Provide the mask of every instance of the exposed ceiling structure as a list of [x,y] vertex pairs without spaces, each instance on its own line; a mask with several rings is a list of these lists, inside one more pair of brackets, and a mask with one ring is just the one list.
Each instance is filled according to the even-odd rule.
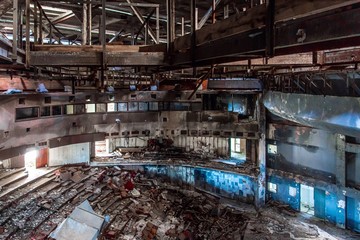
[[[265,1],[255,0],[232,1],[216,0],[211,2],[193,1],[193,5],[183,1],[136,1],[131,0],[115,1],[50,1],[39,0],[29,2],[29,48],[33,51],[27,55],[27,67],[32,66],[48,71],[50,67],[64,73],[77,70],[77,76],[84,76],[83,72],[87,72],[102,68],[113,71],[113,67],[127,67],[138,66],[130,71],[146,75],[171,70],[180,77],[200,77],[208,72],[210,67],[212,74],[223,75],[258,76],[270,74],[286,74],[298,72],[357,69],[357,63],[360,58],[360,48],[347,49],[346,47],[355,46],[359,36],[356,30],[359,7],[356,1],[333,1],[328,4],[323,2],[315,3],[310,2],[289,4],[283,1],[265,4]],[[26,0],[19,0],[19,10],[13,12],[15,1],[5,1],[1,3],[0,31],[8,52],[7,57],[17,51],[22,59],[19,63],[25,63],[24,55],[21,51],[26,49]],[[17,37],[17,50],[7,40],[13,40],[14,23],[13,19],[16,14],[19,27]],[[196,72],[191,69],[196,65]],[[322,35],[317,34],[321,28]],[[128,53],[122,57],[121,52]],[[180,72],[176,69],[185,69]],[[327,23],[333,22],[334,26]]]
[[[6,53],[2,56],[5,64],[11,63],[5,68],[17,69],[30,66],[27,76],[31,75],[38,79],[75,80],[88,80],[92,86],[99,78],[104,87],[108,78],[122,82],[131,75],[138,79],[153,78],[154,74],[177,80],[194,78],[200,80],[210,73],[212,77],[259,77],[270,80],[266,86],[277,86],[272,83],[273,75],[278,75],[277,79],[294,78],[293,74],[340,71],[346,75],[349,71],[356,70],[360,55],[360,48],[342,48],[353,46],[358,38],[355,28],[358,20],[354,18],[344,18],[339,15],[357,16],[359,6],[353,1],[334,1],[330,4],[320,3],[287,4],[277,1],[272,21],[268,17],[271,6],[261,1],[214,1],[210,3],[197,1],[193,7],[182,1],[106,1],[103,12],[102,1],[31,1],[29,6],[30,38],[29,54],[25,54],[26,46],[26,1],[19,1],[19,8],[17,12],[19,26],[17,38],[17,50],[12,46],[14,13],[11,6],[14,2],[3,2],[1,6],[4,13],[0,19],[2,40]],[[327,22],[339,22],[338,18],[347,20],[342,22],[343,28],[335,30]],[[17,61],[21,65],[12,65],[14,52],[17,51]],[[317,34],[319,28],[323,28],[323,36]],[[317,93],[331,92],[321,88]],[[269,30],[268,24],[273,24],[273,31]],[[321,85],[309,84],[317,89]],[[102,46],[102,30],[105,34]],[[300,91],[305,86],[299,86]],[[102,20],[103,13],[106,17]]]
[[[156,14],[153,10],[159,9],[160,32],[160,38],[162,42],[166,42],[166,25],[167,19],[166,6],[163,1],[138,1],[134,2],[130,0],[125,1],[119,0],[106,1],[106,30],[108,41],[126,41],[131,42],[131,34],[137,34],[142,24],[142,19],[146,20],[148,17],[149,27],[155,31],[156,25]],[[40,0],[35,2],[40,5],[44,12],[60,32],[53,32],[56,37],[64,40],[77,40],[81,42],[81,37],[83,14],[83,2],[91,2],[92,22],[92,42],[96,44],[99,31],[101,10],[101,1],[46,1]],[[189,4],[182,1],[175,1],[176,9],[176,35],[181,37],[181,31],[182,17],[184,22],[184,34],[189,33],[191,25],[190,20],[191,16],[190,11]],[[12,25],[13,13],[12,8],[13,1],[4,1],[0,7],[1,11],[1,29],[3,33],[12,35]],[[223,13],[224,5],[230,4],[229,10],[228,14],[233,14],[244,8],[249,7],[249,1],[237,1],[237,3],[230,1],[217,1],[218,8],[217,13],[219,18],[223,17]],[[209,13],[212,6],[204,2],[199,2],[196,7],[200,26],[210,22]],[[144,43],[144,36],[142,32],[139,38],[139,42]],[[31,12],[34,12],[36,4],[30,4]],[[25,9],[25,1],[20,1],[20,6]],[[45,36],[49,38],[48,32]],[[30,21],[34,21],[32,16]]]

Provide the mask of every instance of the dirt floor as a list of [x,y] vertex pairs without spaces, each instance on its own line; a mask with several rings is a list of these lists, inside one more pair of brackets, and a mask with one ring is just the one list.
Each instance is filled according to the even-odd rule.
[[118,167],[97,168],[91,167],[63,167],[62,169],[51,172],[32,182],[0,198],[0,239],[47,239],[49,234],[82,202],[87,199],[97,214],[111,218],[104,226],[101,233],[100,239],[231,239],[359,239],[360,235],[346,230],[339,229],[327,223],[305,215],[300,215],[283,206],[273,203],[257,212],[252,205],[235,202],[192,189],[186,189],[171,185],[161,179],[150,179],[142,173],[122,170]]

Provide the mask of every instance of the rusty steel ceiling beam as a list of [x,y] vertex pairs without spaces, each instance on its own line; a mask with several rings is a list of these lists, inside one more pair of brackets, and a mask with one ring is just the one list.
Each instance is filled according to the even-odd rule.
[[[145,22],[145,20],[142,15],[138,8],[135,6],[133,4],[132,0],[126,0],[133,12],[141,23],[142,24],[146,23]],[[155,43],[159,43],[157,37],[157,36],[149,26],[147,29],[148,33]]]
[[[354,46],[358,46],[360,41],[360,32],[358,31],[360,10],[360,2],[347,7],[309,16],[302,18],[288,20],[275,25],[274,56],[315,51]],[[206,61],[212,61],[215,63],[222,63],[216,60],[228,56],[237,56],[256,55],[265,56],[266,44],[266,27],[254,29],[200,44],[196,48],[196,59],[194,64],[199,65]],[[191,64],[193,59],[191,57],[191,50],[186,52],[176,54],[174,58],[174,65]]]
[[[40,51],[30,52],[30,64],[33,66],[101,66],[101,56],[102,52],[56,52]],[[164,52],[106,52],[106,66],[156,66],[165,65],[164,60]]]

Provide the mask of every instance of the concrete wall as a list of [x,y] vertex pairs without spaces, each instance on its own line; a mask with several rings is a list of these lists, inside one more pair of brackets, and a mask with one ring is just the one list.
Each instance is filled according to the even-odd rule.
[[[10,158],[24,153],[23,149],[39,146],[46,146],[47,142],[56,141],[60,138],[74,136],[103,134],[121,137],[154,137],[158,136],[174,138],[178,136],[209,137],[240,137],[250,139],[258,139],[258,124],[253,115],[246,119],[238,119],[238,113],[225,110],[202,110],[201,93],[195,95],[188,101],[191,91],[173,92],[160,91],[130,92],[124,91],[113,93],[73,93],[30,94],[0,95],[0,114],[1,118],[0,125],[0,160]],[[164,104],[164,108],[156,110],[145,109],[136,111],[119,110],[118,112],[106,111],[106,103],[129,103],[129,107],[134,102],[139,103]],[[98,102],[99,111],[95,113],[84,113],[85,104],[93,104]],[[58,109],[66,109],[70,106],[75,109],[75,114],[68,114],[63,111],[58,114]],[[175,108],[180,104],[190,104],[191,109]],[[32,114],[25,113],[27,108],[32,108]],[[36,112],[45,112],[45,114],[36,116]],[[14,119],[18,111],[18,120]],[[196,144],[197,140],[189,142]],[[165,108],[168,103],[170,108]],[[91,142],[87,140],[81,142]],[[86,99],[90,99],[89,103]]]
[[[298,174],[306,176],[318,178],[325,181],[335,182],[336,162],[336,139],[334,134],[322,130],[305,127],[299,127],[287,125],[270,124],[268,131],[268,140],[267,163],[268,167]],[[276,153],[269,150],[269,146],[274,148],[275,145]]]
[[346,167],[347,167],[346,171],[346,175],[347,185],[352,186],[357,186],[358,190],[360,187],[360,154],[352,153],[347,153],[346,158]]
[[20,155],[18,156],[4,160],[2,163],[4,168],[20,168],[25,166],[24,157],[24,155]]
[[[346,184],[349,186],[355,187],[356,185],[359,190],[360,184],[360,153],[346,153]],[[360,138],[356,138],[352,139],[351,143],[356,144],[360,144]]]
[[90,143],[78,143],[80,144],[75,144],[54,148],[50,148],[49,151],[49,166],[54,166],[70,164],[89,163],[90,159]]

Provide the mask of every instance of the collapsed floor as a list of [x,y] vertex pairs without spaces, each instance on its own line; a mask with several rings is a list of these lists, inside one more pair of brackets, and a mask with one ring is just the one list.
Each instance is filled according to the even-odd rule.
[[0,198],[0,239],[47,239],[50,233],[84,200],[88,200],[97,214],[110,217],[108,222],[104,225],[100,234],[100,239],[248,239],[358,239],[359,235],[329,226],[322,222],[312,218],[306,219],[293,212],[285,206],[273,204],[261,210],[257,211],[250,205],[219,198],[213,195],[192,189],[186,189],[171,185],[164,179],[150,179],[144,173],[124,170],[118,167],[97,168],[85,167],[63,167],[40,178]]

